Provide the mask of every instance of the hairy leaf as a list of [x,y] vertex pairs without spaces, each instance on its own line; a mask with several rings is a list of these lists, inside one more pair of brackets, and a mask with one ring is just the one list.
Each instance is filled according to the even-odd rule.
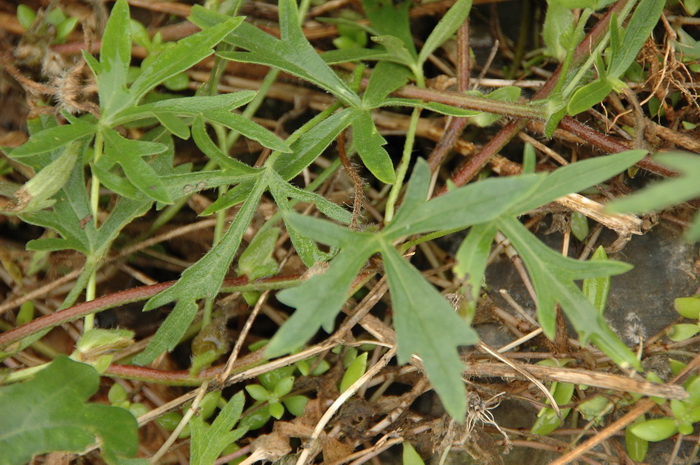
[[214,298],[218,293],[224,278],[237,251],[243,235],[249,224],[257,207],[258,202],[267,186],[267,177],[263,174],[257,180],[229,229],[218,243],[199,261],[185,270],[177,283],[163,292],[150,299],[144,307],[144,312],[177,300],[176,306],[157,331],[153,339],[146,349],[134,359],[134,363],[142,365],[150,363],[165,350],[170,351],[177,345],[195,316],[197,308],[196,300],[203,298]]
[[17,159],[31,155],[48,152],[58,148],[72,141],[94,134],[97,130],[97,126],[80,119],[71,124],[60,126],[51,127],[36,133],[32,134],[28,141],[10,152],[11,157]]
[[555,304],[559,303],[584,342],[589,338],[619,365],[640,369],[639,362],[631,351],[621,342],[596,309],[577,286],[574,281],[582,279],[620,274],[629,270],[632,266],[625,263],[612,261],[592,261],[584,262],[564,257],[543,244],[518,221],[514,218],[500,218],[497,223],[500,230],[507,236],[522,258],[534,285],[537,297],[538,319],[545,334],[550,338],[554,337],[556,328],[555,321]]
[[195,465],[212,465],[227,446],[242,437],[248,431],[244,428],[232,429],[239,420],[245,401],[244,393],[240,391],[229,400],[210,426],[199,416],[194,416],[191,421],[192,440],[190,464]]
[[[695,154],[676,152],[669,152],[655,155],[655,160],[681,173],[679,177],[667,179],[652,185],[629,197],[611,202],[607,208],[610,212],[623,213],[638,213],[656,211],[663,208],[681,203],[700,196],[700,185],[697,181],[700,177],[700,156]],[[690,240],[700,240],[700,214],[696,214],[690,230],[686,232],[686,237]]]
[[374,124],[371,114],[367,111],[357,110],[352,124],[354,141],[362,141],[354,145],[365,166],[381,181],[387,184],[392,184],[396,178],[392,161],[387,152],[383,147],[387,141],[383,138]]
[[315,126],[291,145],[292,154],[279,156],[274,162],[273,167],[285,180],[289,180],[295,177],[314,161],[336,138],[341,132],[351,124],[355,114],[352,109],[348,108],[334,114]]
[[[214,53],[213,47],[234,30],[241,25],[243,17],[235,17],[227,19],[223,22],[180,40],[176,45],[161,52],[142,72],[130,87],[131,100],[128,104],[132,104],[140,101],[143,96],[155,87],[169,78],[188,69],[206,57]],[[130,105],[123,105],[123,109]]]
[[454,34],[467,18],[471,10],[472,0],[458,0],[449,9],[440,20],[427,39],[422,47],[417,60],[418,64],[422,65],[435,50]]
[[[279,4],[281,39],[276,38],[247,23],[242,23],[239,28],[225,39],[228,43],[247,50],[247,52],[219,52],[222,58],[243,62],[256,63],[277,68],[311,82],[336,96],[343,101],[353,106],[359,105],[359,98],[332,70],[315,51],[304,35],[299,25],[298,10],[294,0],[281,0]],[[225,18],[200,7],[192,10],[192,21],[201,27],[219,22]]]
[[271,357],[278,356],[296,349],[314,335],[322,325],[327,332],[332,331],[336,317],[346,299],[354,278],[370,256],[378,250],[379,244],[371,234],[350,231],[320,220],[293,214],[286,219],[307,235],[319,239],[323,242],[341,244],[347,241],[353,241],[354,247],[343,250],[332,260],[329,268],[324,274],[312,276],[299,287],[285,290],[277,294],[278,300],[297,309],[292,316],[273,337],[266,349],[266,354]]
[[127,80],[127,73],[131,59],[131,33],[129,9],[127,0],[117,0],[111,12],[101,42],[99,66],[97,70],[98,89],[101,111],[108,114],[112,113],[115,107],[120,107],[129,100],[126,86]]
[[85,402],[99,388],[99,375],[93,367],[73,361],[62,355],[28,382],[0,387],[0,409],[3,413],[3,420],[0,424],[0,448],[3,452],[0,462],[11,465],[21,465],[26,463],[36,454],[57,451],[82,452],[99,440],[103,449],[119,455],[134,456],[138,448],[137,421],[128,411],[121,408]]
[[605,181],[636,163],[644,157],[646,150],[632,150],[612,155],[598,157],[578,162],[558,169],[548,175],[544,181],[533,194],[525,198],[510,211],[517,215],[521,214],[557,199],[572,192],[578,192],[591,186]]
[[466,413],[466,395],[462,377],[463,365],[456,350],[459,345],[469,345],[478,341],[478,336],[464,321],[459,318],[453,308],[423,276],[414,267],[407,263],[390,243],[382,242],[382,254],[392,299],[394,314],[394,326],[396,330],[399,363],[406,363],[413,353],[421,357],[429,378],[449,414],[457,419],[463,419]]

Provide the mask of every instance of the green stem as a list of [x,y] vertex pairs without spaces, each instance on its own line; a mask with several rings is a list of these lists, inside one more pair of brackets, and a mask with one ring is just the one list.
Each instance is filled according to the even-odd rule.
[[501,101],[487,98],[461,94],[457,92],[440,90],[418,88],[414,86],[405,86],[394,92],[393,96],[416,99],[424,101],[441,103],[459,108],[480,111],[518,118],[536,119],[543,120],[547,117],[545,106],[539,104],[509,102]]
[[398,199],[408,168],[411,158],[418,123],[421,111],[419,108],[414,108],[409,122],[409,126],[407,130],[403,153],[396,175],[396,181],[392,187],[387,202],[385,213],[385,224],[388,224],[393,218],[395,211],[395,205]]
[[[90,196],[90,205],[96,230],[99,225],[98,219],[99,211],[99,200],[100,182],[97,174],[93,172]],[[97,130],[94,145],[94,153],[93,158],[94,164],[97,164],[102,155],[104,147],[104,137],[101,130]],[[97,267],[95,267],[90,274],[86,288],[86,301],[94,300],[96,296],[96,279]],[[85,333],[94,327],[94,314],[90,314],[85,317],[83,329]],[[85,258],[89,260],[90,257]]]
[[[577,46],[577,43],[572,43],[569,48],[566,56],[562,65],[559,79],[551,95],[555,96],[559,94],[568,77],[568,71],[571,66]],[[582,13],[576,26],[573,36],[575,38],[579,38],[583,33],[583,29],[591,14],[592,14],[592,9],[586,8]]]

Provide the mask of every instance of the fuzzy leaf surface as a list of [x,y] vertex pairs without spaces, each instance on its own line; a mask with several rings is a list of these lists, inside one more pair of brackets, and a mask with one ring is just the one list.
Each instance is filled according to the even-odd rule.
[[544,332],[551,339],[555,334],[555,304],[559,303],[584,342],[589,338],[596,344],[619,365],[640,368],[639,362],[629,348],[622,343],[595,308],[573,281],[584,279],[620,274],[629,270],[632,265],[614,261],[578,261],[561,255],[548,247],[540,241],[517,220],[511,217],[498,219],[498,228],[507,236],[522,258],[534,285],[537,297],[538,320]]
[[244,233],[252,218],[260,198],[267,187],[267,178],[263,173],[257,180],[233,222],[218,244],[196,263],[185,270],[176,284],[150,299],[144,307],[144,312],[177,300],[176,306],[157,331],[153,339],[146,349],[134,359],[134,363],[143,365],[151,362],[165,350],[170,351],[177,345],[194,318],[197,308],[196,300],[203,298],[214,298],[219,291],[224,278],[237,251]]
[[[664,180],[643,189],[637,193],[628,197],[611,202],[607,207],[608,211],[619,213],[633,213],[650,212],[681,203],[700,196],[700,186],[697,181],[700,177],[700,156],[696,154],[676,152],[670,152],[655,155],[654,160],[679,172],[680,176]],[[700,214],[696,214],[690,230],[686,232],[686,237],[690,240],[700,240]]]
[[[226,38],[226,42],[246,50],[248,52],[220,52],[219,56],[226,59],[242,62],[255,63],[280,69],[310,82],[335,95],[343,101],[353,106],[360,105],[359,97],[333,71],[316,52],[305,37],[299,25],[298,9],[294,0],[281,0],[279,4],[279,11],[281,40],[276,38],[247,23],[242,23],[239,28]],[[199,26],[220,22],[224,17],[211,13],[200,7],[193,9],[192,21]]]
[[[143,96],[165,80],[192,67],[203,59],[214,53],[213,48],[225,37],[242,24],[243,17],[228,18],[220,24],[215,25],[178,41],[176,45],[160,53],[157,58],[146,67],[130,87],[131,100],[129,104],[137,103]],[[130,105],[124,105],[124,109]]]
[[191,451],[191,465],[212,465],[227,446],[242,437],[247,432],[245,428],[232,429],[239,420],[245,401],[244,393],[240,391],[230,399],[219,413],[213,423],[209,425],[199,416],[194,416],[191,421],[192,440]]
[[397,334],[398,356],[399,363],[406,363],[413,353],[421,357],[429,378],[449,414],[455,419],[463,419],[466,413],[466,396],[462,377],[463,365],[456,348],[461,345],[470,345],[478,341],[478,336],[472,328],[459,318],[453,308],[440,294],[420,273],[417,269],[406,262],[390,243],[382,242],[382,256],[391,294],[394,313],[394,326]]
[[0,424],[0,448],[3,452],[0,464],[21,465],[28,462],[34,454],[59,451],[82,452],[101,439],[103,448],[119,455],[132,456],[136,453],[138,445],[137,420],[125,409],[100,404],[86,403],[87,399],[96,392],[99,386],[99,375],[93,367],[73,361],[62,355],[29,381],[0,388],[0,409],[3,413],[3,420]]

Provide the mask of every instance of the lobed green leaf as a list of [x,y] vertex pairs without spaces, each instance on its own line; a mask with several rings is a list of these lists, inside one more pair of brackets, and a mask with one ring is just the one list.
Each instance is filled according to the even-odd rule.
[[100,439],[102,449],[116,455],[133,456],[138,450],[137,420],[127,411],[121,408],[85,402],[99,388],[99,375],[93,367],[73,361],[64,356],[57,358],[31,380],[24,383],[0,387],[0,409],[3,413],[3,420],[0,424],[0,448],[3,452],[2,463],[12,465],[21,465],[29,462],[33,455],[54,451],[83,452]]

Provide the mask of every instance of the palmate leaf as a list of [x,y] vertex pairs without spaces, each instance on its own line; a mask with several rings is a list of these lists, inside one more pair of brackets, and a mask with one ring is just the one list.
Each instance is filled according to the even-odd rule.
[[[274,336],[266,350],[269,356],[279,355],[295,349],[312,337],[322,325],[326,331],[331,332],[335,318],[346,299],[354,278],[370,256],[377,252],[381,252],[394,302],[394,310],[397,316],[396,324],[400,359],[404,362],[413,352],[422,357],[431,380],[449,412],[457,418],[463,418],[466,411],[465,397],[461,379],[461,364],[457,355],[456,346],[476,342],[475,333],[458,317],[443,297],[413,268],[405,262],[392,245],[394,240],[407,234],[439,229],[445,224],[450,228],[464,227],[493,218],[512,206],[511,194],[517,199],[538,185],[544,177],[535,175],[519,178],[497,179],[461,188],[442,197],[426,202],[430,177],[429,168],[424,160],[419,158],[400,211],[392,224],[383,232],[371,233],[353,231],[326,221],[296,214],[287,215],[284,220],[314,240],[342,249],[326,273],[311,278],[296,288],[285,290],[277,295],[280,301],[297,309],[290,319]],[[470,200],[469,206],[479,203],[475,199],[486,202],[486,207],[478,208],[475,214],[459,214],[455,206]],[[501,194],[499,201],[491,201],[483,195],[494,191]]]
[[449,414],[456,419],[464,418],[466,411],[466,403],[464,386],[461,375],[463,367],[456,348],[461,345],[469,345],[478,341],[478,336],[475,331],[459,318],[452,307],[431,284],[427,282],[417,269],[406,262],[390,243],[382,242],[382,256],[391,294],[394,313],[394,325],[397,337],[399,363],[406,363],[413,353],[421,357],[428,376]]
[[631,269],[631,265],[614,261],[580,261],[565,257],[554,251],[541,242],[516,219],[512,217],[504,217],[497,220],[497,226],[509,239],[520,255],[525,264],[536,291],[537,299],[538,320],[545,334],[550,338],[554,337],[556,329],[556,317],[555,304],[559,303],[584,342],[589,338],[620,366],[640,369],[641,365],[633,353],[620,340],[609,327],[603,318],[574,282],[582,279],[621,274]]
[[144,307],[144,312],[177,300],[177,304],[157,331],[153,339],[146,349],[134,359],[134,363],[142,365],[150,363],[165,350],[170,351],[177,345],[194,318],[197,310],[197,300],[204,298],[214,298],[218,293],[224,278],[237,251],[244,233],[248,226],[256,210],[258,202],[268,185],[268,179],[265,172],[261,172],[233,222],[218,244],[196,263],[185,270],[176,284],[150,299]]
[[3,413],[3,420],[0,424],[0,463],[4,465],[21,465],[27,463],[33,455],[55,451],[82,452],[100,439],[102,448],[111,455],[134,456],[138,448],[137,421],[127,410],[121,408],[85,402],[88,398],[96,392],[99,386],[99,375],[93,367],[73,361],[63,356],[56,359],[30,381],[0,388],[0,409]]
[[194,416],[191,421],[192,440],[190,464],[195,465],[212,465],[226,447],[243,436],[246,432],[246,428],[238,428],[232,431],[233,426],[239,421],[245,401],[244,392],[240,391],[229,400],[226,405],[219,413],[213,423],[209,425],[199,416]]
[[[700,196],[700,185],[698,181],[700,177],[700,157],[696,154],[677,152],[655,154],[654,159],[660,163],[680,172],[680,177],[670,178],[652,185],[631,196],[611,202],[607,208],[610,212],[621,213],[637,213],[657,211],[663,208],[678,204]],[[696,214],[691,227],[686,233],[687,239],[695,241],[700,239],[700,214]]]
[[[281,0],[279,4],[279,17],[281,36],[280,40],[248,23],[242,23],[239,28],[224,40],[233,45],[247,50],[247,52],[220,52],[219,55],[223,58],[236,61],[260,64],[277,68],[306,80],[333,94],[344,102],[352,106],[358,106],[360,102],[359,98],[332,70],[315,51],[301,31],[296,3],[292,0]],[[201,7],[193,7],[191,20],[200,27],[212,25],[224,20],[226,17],[209,11]]]

